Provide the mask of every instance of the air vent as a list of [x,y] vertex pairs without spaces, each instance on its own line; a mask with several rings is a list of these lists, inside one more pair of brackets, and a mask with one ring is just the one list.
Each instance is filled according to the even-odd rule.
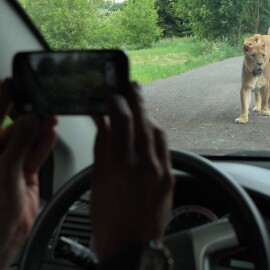
[[59,237],[63,236],[73,240],[87,247],[89,247],[90,240],[92,235],[92,231],[90,222],[89,218],[89,214],[85,211],[80,211],[76,210],[78,211],[69,211],[64,218],[60,229],[59,236]]

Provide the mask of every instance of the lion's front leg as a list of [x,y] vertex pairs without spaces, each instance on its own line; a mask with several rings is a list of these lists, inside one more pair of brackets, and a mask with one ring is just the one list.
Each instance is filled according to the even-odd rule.
[[255,105],[253,109],[251,110],[254,112],[260,112],[261,110],[261,95],[259,91],[256,91],[255,94]]
[[248,89],[241,88],[240,94],[241,100],[241,111],[242,109],[241,115],[237,118],[235,119],[235,123],[240,124],[246,124],[244,123],[248,122],[248,111],[250,103],[250,97],[251,91],[252,90]]
[[270,114],[269,108],[268,107],[269,91],[269,86],[267,83],[266,85],[263,89],[261,93],[262,97],[261,106],[261,115],[265,116],[269,116]]

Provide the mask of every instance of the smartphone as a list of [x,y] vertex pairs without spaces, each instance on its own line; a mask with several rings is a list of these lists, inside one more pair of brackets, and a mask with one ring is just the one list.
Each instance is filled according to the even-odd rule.
[[107,102],[108,97],[114,94],[120,94],[124,96],[128,89],[129,75],[129,68],[128,59],[125,53],[120,50],[88,50],[84,51],[21,52],[15,55],[13,62],[13,81],[11,93],[15,109],[19,114],[32,113],[42,115],[67,115],[104,114],[108,113]]

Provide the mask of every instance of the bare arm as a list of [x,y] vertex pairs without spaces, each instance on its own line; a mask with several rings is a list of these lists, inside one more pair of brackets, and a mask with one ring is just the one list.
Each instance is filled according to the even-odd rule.
[[[39,184],[38,175],[40,168],[53,148],[56,138],[56,133],[54,129],[57,122],[55,117],[53,117],[42,120],[33,116],[23,116],[17,120],[8,128],[0,130],[0,225],[0,269],[7,269],[14,258],[18,250],[30,232],[36,217],[36,214],[39,203]],[[11,80],[6,80],[2,85],[0,92],[0,125],[2,126],[3,121],[11,105],[9,94]]]
[[130,86],[127,100],[119,96],[115,97],[111,102],[109,119],[97,119],[98,132],[96,140],[93,190],[91,200],[91,211],[94,233],[96,237],[98,256],[101,262],[107,261],[129,246],[135,244],[143,244],[151,240],[161,241],[163,232],[172,203],[174,182],[174,178],[171,173],[171,164],[164,132],[150,121],[147,115],[140,92],[139,86],[135,83]]

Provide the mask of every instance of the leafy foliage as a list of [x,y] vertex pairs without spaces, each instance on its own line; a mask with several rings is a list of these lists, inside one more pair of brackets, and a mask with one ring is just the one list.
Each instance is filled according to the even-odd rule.
[[241,41],[243,34],[266,33],[270,23],[270,0],[264,0],[159,0],[126,0],[122,3],[116,3],[112,0],[19,0],[45,36],[52,48],[57,49],[67,49],[124,47],[130,49],[135,49],[151,47],[162,37],[179,37],[192,35],[202,39],[214,40],[219,39],[228,40],[237,44]]
[[206,0],[183,0],[178,2],[177,7],[178,12],[184,17],[188,18],[194,35],[201,37],[213,39],[224,37],[230,38],[239,41],[243,33],[255,33],[259,31],[266,32],[270,23],[269,19],[264,15],[269,13],[269,0],[222,0],[218,1]]
[[117,3],[113,5],[111,1],[97,0],[49,0],[44,1],[36,0],[21,0],[22,4],[29,14],[32,19],[38,26],[53,49],[75,49],[101,47],[119,47],[138,48],[149,47],[159,39],[161,34],[161,30],[157,25],[157,13],[155,7],[155,0],[127,0],[123,3]]
[[108,12],[112,11],[116,11],[121,10],[123,9],[124,5],[123,3],[120,3],[109,0],[105,0],[101,2],[101,8],[107,10]]
[[98,20],[98,12],[99,0],[86,1],[84,0],[48,0],[44,1],[34,0],[21,0],[21,2],[30,15],[32,19],[38,26],[51,46],[52,48],[71,49],[78,48],[78,49],[87,47],[95,37],[95,31]]
[[157,12],[155,8],[155,0],[127,0],[126,5],[119,17],[119,20],[123,30],[123,41],[126,46],[130,48],[136,49],[140,48],[149,47],[155,42],[158,41],[161,35],[161,29],[157,25],[157,21],[158,17]]
[[177,4],[178,0],[157,0],[156,3],[157,10],[158,14],[158,24],[163,30],[163,36],[166,37],[179,37],[186,36],[190,34],[190,29],[187,23],[188,21],[186,17],[182,17],[181,14],[179,14],[175,8],[176,3]]

